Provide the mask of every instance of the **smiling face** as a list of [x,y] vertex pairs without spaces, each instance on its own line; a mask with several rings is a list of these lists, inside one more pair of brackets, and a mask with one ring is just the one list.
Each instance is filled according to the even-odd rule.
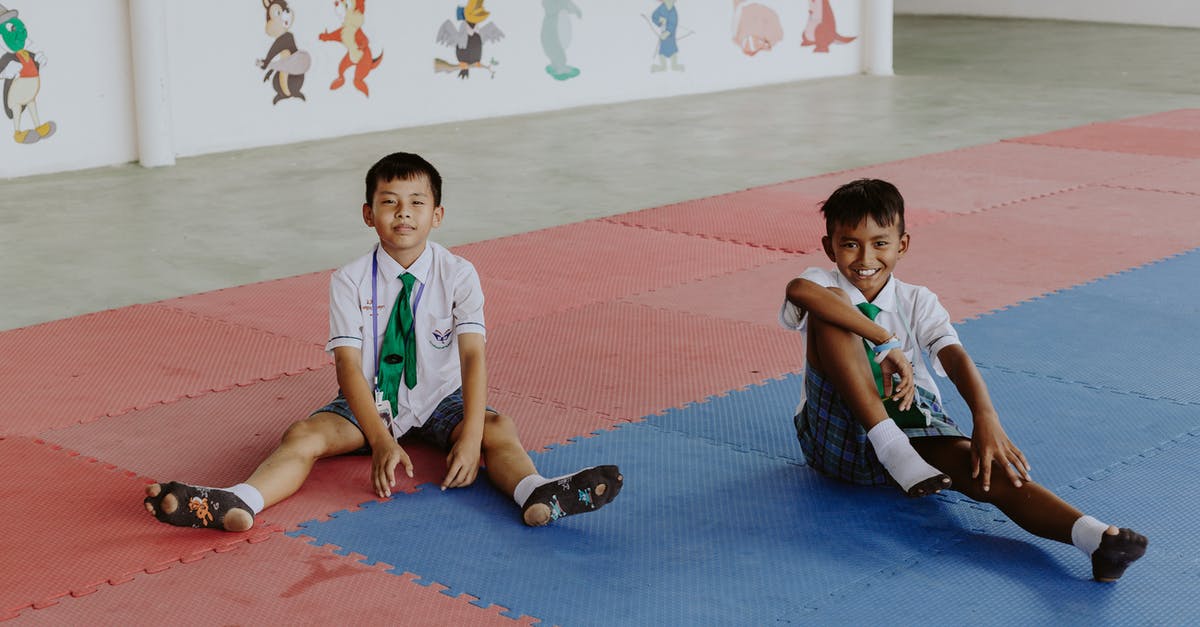
[[445,210],[436,203],[431,184],[426,176],[418,175],[408,179],[397,178],[378,182],[370,204],[363,204],[363,218],[365,223],[377,232],[382,248],[394,259],[404,267],[409,267],[423,252],[431,230],[439,227]]
[[906,253],[910,239],[907,233],[901,233],[898,224],[894,223],[886,227],[879,225],[872,217],[868,216],[855,226],[836,225],[831,235],[824,237],[822,242],[827,255],[837,266],[840,273],[862,292],[867,301],[872,301],[885,286],[899,260]]

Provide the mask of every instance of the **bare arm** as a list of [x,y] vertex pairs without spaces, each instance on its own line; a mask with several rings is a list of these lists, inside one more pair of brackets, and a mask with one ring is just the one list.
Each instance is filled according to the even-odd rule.
[[786,295],[787,300],[800,309],[802,314],[806,313],[817,317],[824,321],[854,333],[876,344],[882,344],[893,336],[892,332],[874,322],[865,316],[855,307],[830,289],[803,278],[797,278],[788,283]]
[[461,425],[461,431],[447,458],[448,471],[442,485],[442,489],[467,486],[474,482],[478,472],[485,418],[487,385],[484,335],[476,333],[465,333],[457,336],[461,372],[464,416]]
[[1024,455],[1009,439],[1001,425],[982,376],[961,344],[953,344],[942,349],[937,356],[947,374],[967,403],[972,413],[974,427],[972,441],[972,477],[981,478],[983,491],[990,490],[992,463],[997,462],[1002,466],[1014,486],[1021,487],[1022,480],[1029,481],[1029,465]]
[[395,467],[402,463],[408,476],[414,476],[411,460],[391,435],[383,422],[375,405],[372,385],[367,382],[362,373],[362,351],[356,348],[343,346],[334,349],[335,367],[338,384],[360,426],[372,451],[372,480],[377,494],[382,498],[390,496],[395,483]]

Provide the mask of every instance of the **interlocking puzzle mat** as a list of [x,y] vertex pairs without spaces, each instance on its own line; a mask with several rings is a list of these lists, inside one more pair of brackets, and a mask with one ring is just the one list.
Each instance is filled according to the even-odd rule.
[[[273,444],[287,424],[328,400],[335,390],[323,338],[327,272],[238,287],[0,333],[0,378],[11,392],[0,419],[1,615],[29,622],[130,624],[192,615],[228,624],[352,620],[452,624],[531,623],[599,624],[804,622],[854,625],[897,617],[934,622],[1194,622],[1195,544],[1185,523],[1199,427],[1186,349],[1198,302],[1192,288],[1199,262],[1193,159],[1187,133],[1200,132],[1200,111],[1178,111],[916,158],[458,247],[477,267],[488,292],[490,403],[517,420],[525,441],[547,476],[596,463],[619,463],[627,478],[623,494],[609,508],[537,530],[521,526],[515,504],[483,484],[444,493],[420,483],[440,480],[443,453],[412,446],[418,476],[383,503],[371,495],[364,457],[322,460],[300,493],[262,515],[254,532],[237,535],[163,527],[139,504],[145,482],[191,476],[214,483],[236,482]],[[785,282],[808,265],[824,265],[819,218],[784,219],[853,177],[892,176],[907,195],[914,243],[900,276],[938,290],[978,359],[1009,432],[1033,460],[1035,477],[1102,519],[1135,527],[1151,536],[1151,553],[1115,586],[1096,585],[1077,550],[1030,538],[995,510],[952,493],[913,502],[891,490],[854,488],[827,481],[805,466],[791,426],[802,364],[802,338],[774,325]],[[947,393],[951,414],[969,424],[962,401]]]

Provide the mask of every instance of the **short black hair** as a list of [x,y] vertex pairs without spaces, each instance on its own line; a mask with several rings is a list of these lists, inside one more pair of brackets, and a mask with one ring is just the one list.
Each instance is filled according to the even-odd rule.
[[884,180],[863,178],[846,183],[833,192],[821,205],[821,211],[825,218],[827,235],[831,237],[836,226],[854,227],[860,224],[868,216],[883,228],[897,223],[900,234],[905,234],[904,201],[902,196],[894,185]]
[[441,205],[442,187],[442,179],[436,168],[421,156],[412,153],[396,152],[383,157],[368,170],[365,180],[366,186],[366,205],[372,205],[373,197],[379,183],[395,180],[401,180],[410,181],[423,176],[428,180],[433,192],[434,207]]

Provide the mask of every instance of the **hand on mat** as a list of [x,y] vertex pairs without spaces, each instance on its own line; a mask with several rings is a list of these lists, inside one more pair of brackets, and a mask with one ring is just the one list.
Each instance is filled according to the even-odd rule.
[[989,491],[993,463],[999,464],[1015,487],[1021,487],[1024,481],[1031,481],[1029,473],[1030,467],[1024,455],[1009,439],[996,416],[976,416],[971,442],[972,452],[972,478],[981,478],[983,491]]
[[[913,378],[913,368],[903,351],[899,347],[889,351],[880,365],[883,380],[884,396],[896,400],[901,411],[905,411],[911,407],[914,399],[916,390]],[[893,374],[899,374],[900,378],[898,383],[893,384]]]
[[442,489],[470,486],[477,477],[481,453],[480,443],[471,441],[469,437],[462,437],[455,444],[446,458],[448,472],[442,483]]
[[372,443],[372,478],[376,492],[380,498],[391,497],[391,488],[395,486],[395,469],[398,464],[402,464],[408,477],[413,477],[413,467],[410,458],[400,445],[389,437],[378,443]]

